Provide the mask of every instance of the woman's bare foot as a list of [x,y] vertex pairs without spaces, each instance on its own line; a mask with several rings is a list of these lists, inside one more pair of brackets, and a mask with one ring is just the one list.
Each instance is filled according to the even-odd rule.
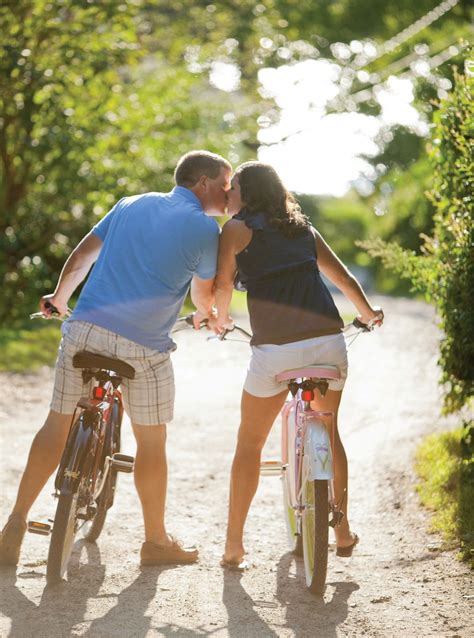
[[353,545],[357,535],[351,531],[347,519],[344,519],[341,524],[337,526],[334,530],[336,538],[337,547],[343,548]]
[[339,537],[336,534],[337,547],[343,548],[352,546],[358,538],[357,534],[353,533],[355,532],[350,532],[346,535]]
[[223,556],[223,560],[227,563],[234,564],[238,564],[242,562],[245,554],[245,550],[241,542],[233,542],[227,541],[225,545],[225,551]]

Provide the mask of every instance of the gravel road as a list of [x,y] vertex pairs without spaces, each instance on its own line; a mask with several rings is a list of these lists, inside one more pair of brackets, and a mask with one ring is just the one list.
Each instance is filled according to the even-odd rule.
[[[332,544],[329,560],[328,583],[324,599],[313,598],[305,588],[302,562],[288,552],[282,511],[280,479],[263,477],[248,521],[246,543],[252,568],[243,575],[223,572],[219,565],[224,536],[229,472],[237,428],[240,392],[248,356],[247,344],[207,342],[204,334],[187,331],[176,336],[179,346],[174,358],[178,400],[175,421],[169,427],[169,475],[168,523],[170,530],[182,539],[199,544],[201,554],[200,564],[185,567],[140,569],[138,563],[143,530],[138,501],[130,475],[120,475],[116,501],[97,545],[76,542],[68,582],[53,589],[45,588],[45,565],[49,542],[44,537],[27,535],[18,570],[0,569],[0,635],[14,638],[78,636],[126,638],[211,636],[239,638],[365,636],[463,636],[474,636],[472,574],[455,558],[455,551],[441,551],[440,537],[429,533],[429,513],[420,508],[415,489],[416,478],[412,469],[414,448],[424,434],[455,424],[439,417],[440,396],[436,367],[438,332],[431,307],[409,300],[378,299],[387,313],[384,329],[360,337],[350,349],[350,372],[341,413],[341,431],[350,461],[351,523],[362,539],[352,559],[336,558]],[[1,522],[8,515],[32,436],[47,412],[53,372],[47,368],[31,374],[1,374],[0,419],[2,423]],[[51,480],[31,512],[32,519],[45,520],[54,515]],[[264,458],[278,459],[279,427],[276,423],[266,448]],[[133,454],[135,449],[128,422],[124,423],[123,452]]]

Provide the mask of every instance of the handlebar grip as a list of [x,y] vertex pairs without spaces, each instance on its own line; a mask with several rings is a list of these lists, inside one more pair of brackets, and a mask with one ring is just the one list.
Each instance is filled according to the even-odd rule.
[[47,301],[44,304],[44,308],[48,310],[51,310],[51,314],[54,315],[58,315],[60,314],[58,310],[51,302]]
[[[190,313],[192,314],[188,314],[185,318],[186,323],[191,326],[194,326],[193,319],[194,313]],[[200,322],[200,327],[203,327],[207,325],[208,323],[208,319],[205,319]]]
[[355,327],[364,331],[369,332],[373,329],[372,328],[366,324],[365,324],[362,322],[356,317],[352,322],[354,326]]

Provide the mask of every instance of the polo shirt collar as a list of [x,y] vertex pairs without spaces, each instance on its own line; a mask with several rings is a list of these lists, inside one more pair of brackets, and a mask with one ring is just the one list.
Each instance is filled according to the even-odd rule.
[[191,203],[197,204],[200,208],[204,212],[202,205],[198,197],[189,189],[185,187],[179,186],[175,186],[172,191],[172,195],[179,195],[183,197]]

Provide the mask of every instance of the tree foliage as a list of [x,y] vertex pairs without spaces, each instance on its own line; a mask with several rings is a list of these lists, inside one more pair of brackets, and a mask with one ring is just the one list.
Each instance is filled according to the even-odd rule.
[[[258,70],[325,56],[338,65],[342,101],[330,108],[351,109],[350,92],[364,87],[359,71],[366,69],[370,81],[383,78],[393,59],[410,52],[413,45],[424,42],[436,48],[438,39],[453,41],[453,33],[462,35],[465,2],[461,2],[448,15],[405,44],[375,60],[363,59],[361,43],[381,44],[435,6],[437,0],[422,0],[414,6],[410,0],[400,0],[395,11],[388,3],[365,0],[298,0],[243,0],[218,3],[197,3],[193,0],[123,0],[114,3],[95,0],[4,0],[0,7],[0,261],[0,280],[3,292],[0,321],[20,324],[40,295],[52,287],[68,252],[117,198],[140,191],[168,189],[171,185],[173,166],[180,155],[191,148],[204,147],[226,155],[235,163],[255,156],[259,146],[257,134],[260,122],[278,119],[278,108],[260,93]],[[236,72],[235,91],[216,90],[211,77],[218,64],[230,65]],[[393,159],[387,151],[387,165],[407,166],[417,147],[395,137]]]
[[75,0],[53,3],[42,0],[10,2],[0,8],[0,23],[3,36],[0,64],[0,277],[3,291],[0,321],[21,324],[35,305],[39,295],[51,289],[70,250],[119,197],[139,192],[168,189],[172,184],[173,169],[179,156],[191,148],[203,147],[228,154],[233,148],[236,159],[241,138],[255,127],[254,104],[243,96],[234,98],[213,88],[199,75],[189,73],[183,65],[170,66],[163,52],[148,58],[136,24],[142,20],[139,3],[118,4]]
[[442,102],[434,117],[434,128],[429,151],[433,173],[433,184],[428,196],[435,209],[433,234],[424,236],[423,255],[417,255],[395,243],[388,243],[378,240],[364,243],[373,256],[381,257],[386,266],[411,282],[414,289],[422,292],[437,309],[444,334],[440,348],[440,363],[442,370],[442,382],[446,384],[445,409],[450,412],[460,409],[474,394],[474,314],[472,310],[472,295],[474,288],[474,112],[472,100],[474,76],[468,74],[457,77],[455,90]]

